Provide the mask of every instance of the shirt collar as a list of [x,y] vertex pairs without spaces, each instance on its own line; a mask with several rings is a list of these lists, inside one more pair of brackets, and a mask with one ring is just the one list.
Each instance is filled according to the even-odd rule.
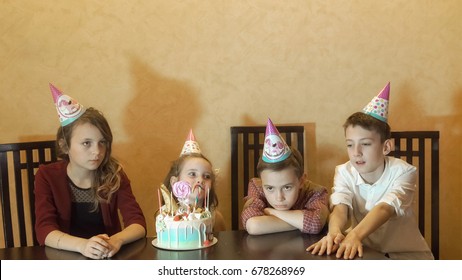
[[374,184],[370,184],[364,181],[364,180],[356,169],[353,166],[353,171],[356,176],[356,184],[357,186],[364,185],[374,186],[380,184],[384,177],[385,177],[384,175],[388,172],[389,168],[389,160],[388,156],[385,156],[385,163],[384,170],[381,176]]

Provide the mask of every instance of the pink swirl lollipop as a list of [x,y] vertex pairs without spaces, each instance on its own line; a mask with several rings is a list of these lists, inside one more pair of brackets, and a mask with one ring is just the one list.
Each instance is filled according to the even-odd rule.
[[173,193],[176,197],[180,199],[184,199],[188,198],[188,197],[191,192],[191,187],[189,183],[184,181],[179,181],[175,183],[174,184],[172,188],[173,192]]

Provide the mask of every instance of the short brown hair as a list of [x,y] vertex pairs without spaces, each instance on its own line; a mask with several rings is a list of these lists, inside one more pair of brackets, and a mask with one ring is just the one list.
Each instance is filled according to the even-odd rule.
[[291,155],[286,159],[280,162],[272,163],[268,163],[262,160],[261,156],[257,165],[257,169],[258,177],[260,177],[262,172],[265,170],[280,171],[285,169],[289,167],[293,168],[297,177],[300,178],[304,173],[304,163],[303,158],[299,151],[291,147]]
[[376,131],[380,136],[382,144],[387,140],[391,138],[391,129],[388,123],[379,120],[369,115],[362,112],[356,112],[347,118],[347,119],[343,125],[344,131],[350,126],[354,126],[358,125],[363,128],[370,131]]

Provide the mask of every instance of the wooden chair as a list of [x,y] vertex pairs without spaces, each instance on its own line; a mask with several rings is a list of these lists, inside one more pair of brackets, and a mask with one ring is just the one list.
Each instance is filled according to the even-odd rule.
[[[231,203],[232,213],[232,229],[236,230],[240,228],[240,215],[242,208],[242,200],[247,194],[248,184],[250,179],[257,176],[257,165],[262,153],[264,140],[265,136],[266,126],[236,126],[230,128],[231,136],[231,195],[232,199]],[[288,145],[297,149],[304,157],[304,126],[276,126]]]
[[0,245],[8,248],[12,247],[37,245],[34,227],[35,223],[34,202],[34,179],[36,170],[40,164],[46,164],[57,160],[55,146],[55,141],[41,141],[37,142],[29,142],[5,144],[0,144],[0,189],[1,215],[3,238],[4,244]]
[[[422,234],[430,244],[431,249],[435,259],[439,259],[439,131],[395,131],[391,133],[395,148],[390,155],[405,160],[418,168],[418,212],[418,220],[419,228]],[[426,195],[430,195],[429,200]]]

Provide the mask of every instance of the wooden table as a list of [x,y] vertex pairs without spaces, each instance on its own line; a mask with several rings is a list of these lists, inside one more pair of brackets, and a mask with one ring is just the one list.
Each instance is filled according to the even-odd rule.
[[[212,246],[204,249],[182,251],[178,251],[158,249],[152,245],[153,237],[144,238],[122,247],[121,250],[111,259],[126,260],[332,260],[336,260],[335,255],[327,256],[317,256],[305,251],[306,247],[315,242],[324,236],[323,234],[317,235],[302,234],[298,231],[291,231],[287,232],[255,236],[248,235],[246,231],[225,231],[215,233],[218,243]],[[78,253],[54,249],[46,246],[34,246],[14,248],[0,249],[0,259],[25,260],[72,260],[87,259],[84,256]],[[369,248],[364,248],[364,255],[362,259],[368,260],[387,259],[384,254]]]

